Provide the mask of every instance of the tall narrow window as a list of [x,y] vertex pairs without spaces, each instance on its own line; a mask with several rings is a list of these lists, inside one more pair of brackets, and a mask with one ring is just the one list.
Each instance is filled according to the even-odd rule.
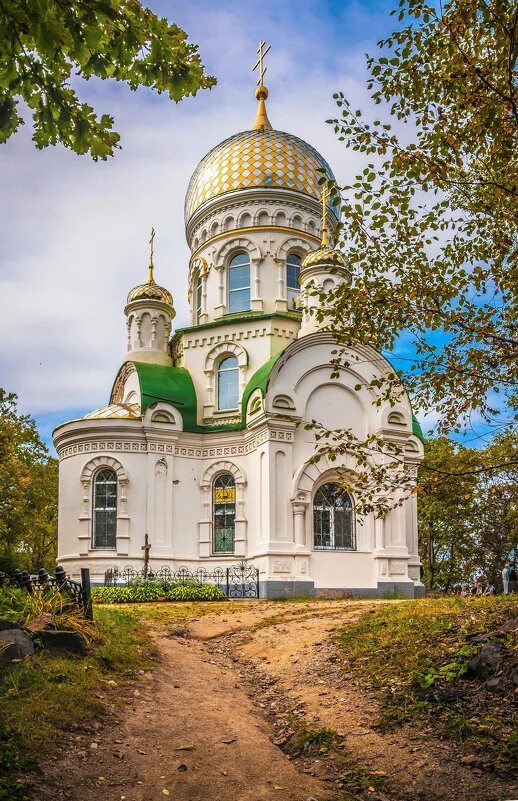
[[102,469],[97,474],[94,481],[93,504],[93,547],[112,549],[116,547],[117,503],[117,475],[112,469]]
[[229,280],[228,305],[229,313],[233,313],[242,311],[246,311],[250,309],[250,263],[248,255],[242,252],[235,255],[231,260],[228,274]]
[[298,280],[301,266],[301,257],[294,253],[290,253],[287,257],[286,262],[286,280],[287,292],[288,310],[292,310],[297,308],[297,303],[300,292],[300,288]]
[[229,356],[221,361],[218,368],[218,409],[223,410],[234,409],[238,407],[239,397],[239,371],[237,358],[233,356]]
[[195,291],[195,322],[199,323],[201,318],[203,301],[203,280],[201,275],[198,275],[196,280]]
[[352,500],[349,494],[341,489],[339,483],[327,483],[320,487],[315,495],[313,506],[314,532],[314,549],[354,550],[356,546],[355,535],[354,510]]
[[235,481],[231,474],[226,473],[218,476],[213,483],[213,538],[212,549],[214,554],[234,553],[235,529],[236,495]]

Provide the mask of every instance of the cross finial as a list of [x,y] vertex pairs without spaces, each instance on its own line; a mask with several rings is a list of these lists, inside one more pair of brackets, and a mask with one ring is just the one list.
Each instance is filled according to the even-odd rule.
[[260,40],[258,48],[256,52],[258,53],[259,57],[256,63],[253,68],[254,72],[258,67],[259,69],[258,78],[257,82],[257,86],[264,86],[264,77],[268,68],[264,66],[264,58],[271,48],[271,44],[266,46],[266,42],[264,40]]
[[268,96],[268,91],[264,84],[264,77],[267,69],[264,65],[264,58],[271,48],[271,46],[267,44],[261,39],[257,51],[259,57],[252,71],[259,69],[256,92],[256,97],[258,101],[258,105],[256,118],[251,130],[262,130],[271,129],[272,127],[267,115],[265,101]]
[[148,278],[148,283],[152,283],[154,279],[153,276],[154,262],[153,264],[154,246],[155,231],[152,226],[151,233],[149,242],[150,248],[150,256]]
[[322,188],[321,198],[322,202],[322,230],[321,243],[322,247],[327,247],[329,243],[327,227],[327,206],[329,194],[328,188],[325,184]]

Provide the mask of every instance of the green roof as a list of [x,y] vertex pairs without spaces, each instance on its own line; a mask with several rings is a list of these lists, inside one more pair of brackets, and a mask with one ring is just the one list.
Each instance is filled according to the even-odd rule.
[[250,396],[255,389],[260,389],[264,399],[266,393],[271,372],[274,366],[284,351],[280,351],[280,352],[271,357],[267,362],[258,369],[250,379],[244,391],[242,401],[242,420],[246,420],[246,409]]
[[171,403],[181,412],[185,430],[193,430],[197,423],[197,401],[195,388],[190,374],[185,368],[151,364],[143,362],[132,362],[137,372],[141,394],[141,407],[143,415],[151,404],[158,402]]
[[[245,428],[247,404],[254,390],[259,389],[265,398],[272,370],[282,354],[284,350],[273,356],[253,374],[245,388],[241,405],[241,420],[237,422],[211,426],[197,424],[197,400],[196,391],[190,374],[186,368],[131,361],[138,375],[141,397],[141,409],[143,415],[151,404],[159,402],[169,403],[176,407],[182,415],[184,431],[198,433],[217,433],[223,431],[241,430]],[[416,417],[412,415],[412,432],[424,442],[425,438],[421,427]]]
[[412,430],[413,434],[419,438],[424,444],[425,438],[421,426],[418,420],[414,414],[412,414]]

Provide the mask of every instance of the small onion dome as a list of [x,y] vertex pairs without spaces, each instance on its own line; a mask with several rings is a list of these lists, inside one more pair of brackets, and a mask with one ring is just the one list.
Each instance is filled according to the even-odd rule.
[[152,280],[133,288],[129,293],[127,298],[127,302],[130,303],[134,301],[147,299],[152,300],[157,300],[167,304],[173,307],[173,299],[171,293],[166,289],[158,285]]
[[337,267],[346,268],[346,261],[343,254],[327,245],[324,245],[316,250],[309,253],[304,259],[300,268],[303,270],[311,267],[323,265],[333,265]]

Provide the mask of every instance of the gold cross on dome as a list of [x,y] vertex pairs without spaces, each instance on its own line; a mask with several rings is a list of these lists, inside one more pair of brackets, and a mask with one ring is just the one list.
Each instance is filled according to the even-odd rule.
[[256,63],[253,68],[254,72],[259,66],[259,75],[257,83],[257,86],[261,86],[264,85],[264,77],[268,68],[264,66],[263,60],[266,55],[271,49],[271,45],[266,45],[266,41],[260,40],[258,48],[256,52],[258,53],[259,57]]
[[329,192],[328,187],[324,185],[322,188],[321,198],[322,202],[322,240],[321,242],[323,247],[328,246],[327,218],[327,207]]
[[153,278],[153,273],[154,265],[153,263],[154,247],[155,230],[152,226],[150,240],[149,239],[150,250],[149,272],[148,275],[148,283],[152,283],[154,279]]

